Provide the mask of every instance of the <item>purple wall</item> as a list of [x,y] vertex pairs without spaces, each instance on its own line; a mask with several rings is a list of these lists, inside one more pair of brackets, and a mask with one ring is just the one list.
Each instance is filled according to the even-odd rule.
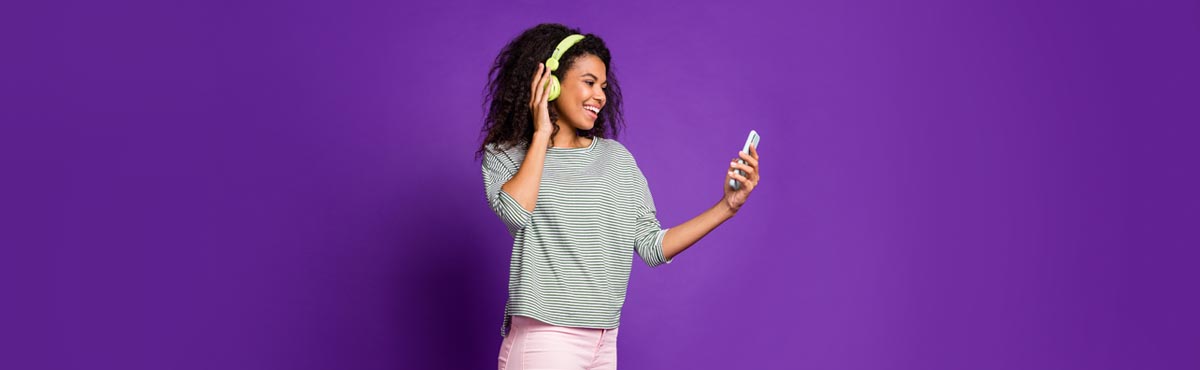
[[0,12],[4,57],[0,78],[5,217],[5,312],[0,367],[17,369],[483,369],[495,367],[511,240],[485,203],[479,166],[472,156],[482,118],[481,95],[489,63],[507,40],[540,21],[562,22],[606,38],[626,94],[629,128],[623,138],[650,181],[664,225],[677,225],[719,200],[724,167],[751,128],[763,134],[763,184],[740,214],[666,267],[651,270],[636,262],[623,317],[619,351],[621,369],[1200,369],[1200,312],[1196,126],[1200,121],[1200,6],[1197,2],[895,1],[852,1],[657,5],[650,1],[498,4],[276,1],[11,4]]

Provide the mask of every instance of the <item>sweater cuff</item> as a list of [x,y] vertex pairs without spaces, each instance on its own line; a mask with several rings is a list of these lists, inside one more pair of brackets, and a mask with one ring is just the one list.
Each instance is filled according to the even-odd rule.
[[669,229],[668,227],[667,229],[663,229],[658,232],[657,233],[655,241],[655,248],[658,254],[657,260],[662,261],[662,264],[670,264],[674,259],[665,259],[665,252],[663,249],[663,241],[666,234]]
[[530,223],[532,218],[532,213],[524,209],[518,201],[503,190],[499,190],[498,199],[500,205],[497,209],[499,215],[508,228],[510,234],[514,235]]

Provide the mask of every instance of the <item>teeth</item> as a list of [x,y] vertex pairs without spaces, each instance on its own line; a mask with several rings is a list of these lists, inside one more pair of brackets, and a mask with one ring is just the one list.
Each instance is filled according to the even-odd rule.
[[584,108],[587,110],[591,111],[594,113],[598,114],[600,110],[601,109],[596,107],[590,106],[585,106]]

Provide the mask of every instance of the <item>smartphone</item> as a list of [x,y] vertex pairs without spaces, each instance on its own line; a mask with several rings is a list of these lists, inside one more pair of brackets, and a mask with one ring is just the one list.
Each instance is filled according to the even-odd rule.
[[[750,153],[750,148],[752,144],[757,149],[760,139],[759,135],[755,130],[751,130],[741,152]],[[740,190],[741,183],[733,179],[729,179],[729,186],[736,190]],[[739,170],[735,170],[740,176],[746,176],[746,172]],[[739,159],[738,162],[743,164],[747,163],[743,160]]]

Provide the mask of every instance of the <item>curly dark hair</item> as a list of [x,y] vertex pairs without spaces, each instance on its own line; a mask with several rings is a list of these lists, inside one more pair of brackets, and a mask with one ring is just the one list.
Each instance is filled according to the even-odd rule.
[[[524,31],[504,47],[494,61],[488,75],[489,81],[485,88],[484,106],[486,114],[482,131],[484,139],[476,153],[477,158],[483,154],[489,144],[496,144],[498,149],[505,149],[520,145],[527,146],[532,139],[535,127],[528,103],[532,93],[530,87],[539,64],[549,58],[557,44],[569,35],[582,33],[577,29],[572,29],[560,24],[541,24]],[[585,38],[568,49],[560,60],[560,66],[553,74],[562,80],[577,58],[587,55],[594,55],[602,61],[606,68],[607,87],[603,89],[607,102],[604,110],[600,112],[592,130],[579,130],[579,135],[590,137],[616,137],[624,125],[621,91],[612,67],[610,52],[601,38],[593,34],[584,34]],[[557,121],[558,112],[553,103],[548,106],[551,122]],[[552,136],[560,129],[555,124]]]

